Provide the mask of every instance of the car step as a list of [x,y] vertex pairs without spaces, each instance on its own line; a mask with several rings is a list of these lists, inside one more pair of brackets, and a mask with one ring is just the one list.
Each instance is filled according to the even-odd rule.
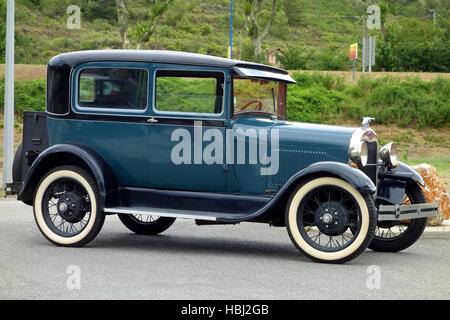
[[116,207],[112,208],[105,208],[104,212],[108,214],[150,215],[164,217],[188,219],[211,221],[221,221],[223,222],[229,220],[245,220],[246,214],[241,214],[225,213],[215,212],[195,211],[179,210],[163,208],[139,208]]

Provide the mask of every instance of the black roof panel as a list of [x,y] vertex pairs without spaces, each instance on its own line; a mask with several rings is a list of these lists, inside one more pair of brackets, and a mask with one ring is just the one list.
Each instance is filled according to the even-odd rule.
[[72,68],[81,63],[95,61],[133,61],[176,64],[181,64],[201,66],[208,66],[232,68],[236,66],[256,69],[268,71],[276,73],[287,74],[284,70],[266,65],[205,55],[192,53],[170,51],[158,50],[91,50],[87,51],[80,51],[60,54],[50,60],[49,65],[58,64],[62,62],[72,67]]

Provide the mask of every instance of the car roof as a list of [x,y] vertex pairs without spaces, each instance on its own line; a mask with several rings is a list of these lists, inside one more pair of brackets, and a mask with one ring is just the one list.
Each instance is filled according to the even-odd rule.
[[119,61],[164,63],[203,66],[220,67],[230,68],[237,67],[241,67],[271,72],[286,75],[287,71],[274,67],[261,64],[206,55],[193,53],[159,50],[89,50],[85,51],[79,51],[60,54],[50,60],[49,65],[56,64],[63,62],[73,68],[79,64],[86,62],[99,61]]

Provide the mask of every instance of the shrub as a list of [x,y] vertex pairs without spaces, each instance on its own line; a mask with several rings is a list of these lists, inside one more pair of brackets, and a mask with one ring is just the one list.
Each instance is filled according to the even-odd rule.
[[413,126],[419,128],[433,127],[437,128],[450,126],[450,80],[441,78],[430,81],[424,81],[418,78],[408,78],[404,80],[391,77],[372,79],[362,78],[355,84],[344,83],[344,79],[327,74],[294,73],[293,77],[298,83],[289,87],[288,92],[288,116],[289,120],[320,122],[342,122],[342,119],[357,120],[365,116],[375,117],[378,124],[395,124],[399,126]]
[[288,45],[287,48],[282,55],[277,55],[280,62],[284,69],[291,70],[303,70],[307,69],[307,64],[310,59],[310,54],[308,50],[303,46],[292,46]]
[[[39,79],[37,80],[33,80],[15,81],[15,113],[21,117],[24,110],[44,111],[46,104],[46,79]],[[4,79],[1,79],[0,86],[0,109],[3,110],[4,106]]]
[[212,33],[212,28],[207,24],[203,24],[200,29],[201,36],[202,35],[208,35]]

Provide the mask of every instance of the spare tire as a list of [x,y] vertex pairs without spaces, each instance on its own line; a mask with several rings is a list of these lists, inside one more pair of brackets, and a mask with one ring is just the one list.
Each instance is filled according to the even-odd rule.
[[22,180],[22,171],[23,151],[23,141],[19,146],[15,154],[12,171],[13,177],[13,181],[16,182],[21,182]]

